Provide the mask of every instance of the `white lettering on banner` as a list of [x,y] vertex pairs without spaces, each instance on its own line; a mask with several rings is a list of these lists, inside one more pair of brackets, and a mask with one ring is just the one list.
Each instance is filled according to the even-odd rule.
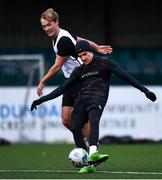
[[4,131],[5,132],[7,130],[11,130],[9,131],[15,130],[19,130],[21,128],[22,130],[27,129],[34,129],[36,125],[35,121],[30,122],[29,120],[29,122],[19,121],[13,121],[13,120],[11,121],[7,120],[9,121],[4,121],[0,122],[0,129]]
[[[18,142],[22,141],[27,142],[47,142],[51,143],[60,141],[69,142],[69,143],[74,142],[73,140],[72,133],[63,126],[61,120],[61,101],[62,97],[46,102],[39,106],[38,109],[31,112],[30,109],[31,102],[39,97],[36,94],[36,88],[30,89],[30,96],[27,104],[24,104],[24,101],[26,90],[25,88],[8,88],[0,88],[0,138],[3,138],[12,142]],[[109,98],[108,102],[105,107],[103,114],[100,121],[100,137],[107,136],[107,135],[122,136],[128,135],[134,138],[140,139],[145,138],[156,140],[162,139],[162,87],[156,86],[149,87],[149,89],[156,93],[157,97],[157,101],[153,103],[145,97],[145,95],[134,88],[129,86],[117,87],[115,86],[110,88]],[[49,88],[49,86],[44,94],[51,92],[54,88]]]
[[107,113],[114,113],[118,112],[123,113],[149,113],[147,112],[152,113],[157,113],[160,109],[160,105],[158,104],[154,104],[156,105],[149,103],[147,104],[112,104],[106,107],[105,110],[109,112]]
[[103,128],[119,129],[123,129],[125,130],[130,129],[134,129],[136,125],[136,123],[135,119],[115,119],[111,118],[107,120],[102,119],[101,124],[100,122],[100,127]]
[[[15,130],[13,131],[21,129],[22,130],[28,129],[29,130],[33,130],[35,129],[37,124],[35,120],[22,121],[18,121],[9,120],[5,121],[0,121],[0,129],[4,131],[11,130],[9,131]],[[55,128],[57,129],[61,128],[60,129],[66,128],[64,127],[63,127],[61,122],[60,120],[58,121],[49,121],[44,119],[42,124],[41,125],[41,129],[46,130]]]
[[105,108],[104,112],[102,116],[101,121],[102,126],[100,126],[100,137],[108,135],[124,136],[127,135],[137,139],[144,139],[142,138],[149,139],[158,140],[162,139],[162,95],[161,93],[162,87],[156,86],[150,86],[149,89],[157,94],[157,101],[153,103],[148,99],[147,99],[145,95],[134,88],[127,86],[123,87],[111,87],[109,96],[109,100]]

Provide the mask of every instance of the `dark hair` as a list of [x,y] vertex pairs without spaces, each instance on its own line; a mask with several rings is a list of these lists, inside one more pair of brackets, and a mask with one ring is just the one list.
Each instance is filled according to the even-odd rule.
[[82,41],[78,41],[75,47],[76,54],[78,54],[84,51],[93,52],[94,52],[94,50],[91,46],[88,41],[84,40],[80,40]]

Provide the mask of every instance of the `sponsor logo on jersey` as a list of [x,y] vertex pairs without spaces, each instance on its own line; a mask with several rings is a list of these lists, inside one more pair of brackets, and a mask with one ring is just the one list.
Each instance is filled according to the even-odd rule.
[[99,74],[99,71],[95,71],[93,72],[89,72],[83,75],[82,74],[82,79],[86,77],[97,75]]

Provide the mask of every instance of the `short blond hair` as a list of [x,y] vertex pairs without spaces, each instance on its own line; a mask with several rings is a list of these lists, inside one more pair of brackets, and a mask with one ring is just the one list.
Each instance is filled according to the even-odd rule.
[[40,20],[43,19],[50,21],[55,21],[53,22],[59,21],[59,16],[57,12],[52,9],[54,8],[50,8],[48,9],[41,14]]

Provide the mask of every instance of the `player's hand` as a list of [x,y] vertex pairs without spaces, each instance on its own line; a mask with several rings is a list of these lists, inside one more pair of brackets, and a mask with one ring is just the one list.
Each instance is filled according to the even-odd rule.
[[38,96],[41,96],[42,95],[42,91],[45,85],[44,83],[40,82],[37,88],[37,92]]
[[155,100],[156,102],[156,98],[157,99],[155,94],[152,92],[148,90],[145,94],[147,98],[154,102]]
[[31,111],[34,111],[32,110],[37,109],[37,105],[39,105],[40,104],[39,99],[34,101],[33,102],[31,106]]
[[99,53],[106,54],[111,54],[113,49],[112,48],[111,46],[107,45],[102,45],[98,46],[97,52],[98,51]]

